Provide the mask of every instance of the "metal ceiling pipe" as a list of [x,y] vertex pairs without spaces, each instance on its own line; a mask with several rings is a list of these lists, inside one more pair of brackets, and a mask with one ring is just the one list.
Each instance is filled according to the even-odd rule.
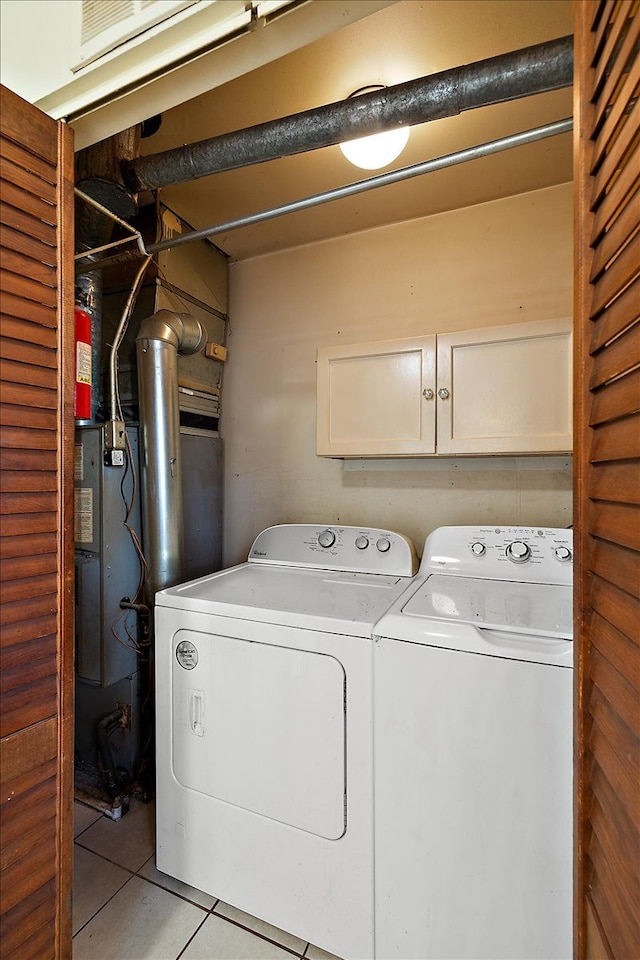
[[189,315],[162,310],[142,322],[136,341],[138,376],[144,548],[150,571],[147,587],[148,601],[153,604],[156,591],[180,582],[182,578],[184,555],[184,538],[177,356],[194,354],[204,347],[207,335],[200,322]]
[[[147,254],[151,254],[214,236],[244,227],[262,223],[289,214],[304,211],[320,205],[364,193],[368,191],[481,158],[551,137],[570,132],[573,127],[573,118],[565,118],[542,126],[477,145],[449,154],[406,167],[394,170],[366,179],[252,214],[197,230],[149,245],[146,250]],[[102,268],[135,260],[141,256],[140,251],[130,251],[97,261],[97,265]],[[80,274],[91,267],[79,265],[75,268]]]
[[568,36],[481,61],[283,118],[123,163],[123,179],[133,192],[169,186],[224,171],[316,149],[402,125],[411,125],[457,115],[467,110],[571,86],[573,71],[573,38]]

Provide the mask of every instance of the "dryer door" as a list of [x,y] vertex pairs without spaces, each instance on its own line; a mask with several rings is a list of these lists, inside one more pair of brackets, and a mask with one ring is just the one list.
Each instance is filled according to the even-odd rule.
[[181,629],[173,637],[172,678],[172,769],[181,785],[280,822],[332,840],[340,838],[345,830],[346,753],[345,734],[346,677],[342,664],[334,657],[317,652]]

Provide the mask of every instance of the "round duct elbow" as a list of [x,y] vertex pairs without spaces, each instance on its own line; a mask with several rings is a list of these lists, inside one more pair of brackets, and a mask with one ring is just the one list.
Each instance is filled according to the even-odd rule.
[[174,347],[180,355],[190,355],[198,352],[205,347],[207,335],[201,323],[189,314],[180,314],[167,310],[161,310],[142,322],[135,341],[148,340],[158,340]]

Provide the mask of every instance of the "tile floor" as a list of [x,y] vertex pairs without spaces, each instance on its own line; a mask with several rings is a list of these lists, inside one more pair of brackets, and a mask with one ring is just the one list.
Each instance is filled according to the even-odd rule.
[[75,866],[73,907],[73,960],[232,960],[290,960],[294,957],[309,960],[338,960],[324,951],[158,871],[154,863],[154,807],[133,800],[132,809],[118,824],[88,806],[75,801]]

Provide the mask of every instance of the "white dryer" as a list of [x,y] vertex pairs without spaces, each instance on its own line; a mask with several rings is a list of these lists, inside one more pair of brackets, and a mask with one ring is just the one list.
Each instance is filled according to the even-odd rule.
[[427,538],[418,580],[374,628],[374,706],[376,956],[385,960],[501,960],[568,958],[572,955],[572,536],[567,529],[476,527],[441,527]]
[[265,530],[255,541],[246,563],[156,594],[157,868],[346,959],[374,956],[372,702],[372,626],[407,587],[418,565],[412,543],[392,531],[339,526],[282,525]]

